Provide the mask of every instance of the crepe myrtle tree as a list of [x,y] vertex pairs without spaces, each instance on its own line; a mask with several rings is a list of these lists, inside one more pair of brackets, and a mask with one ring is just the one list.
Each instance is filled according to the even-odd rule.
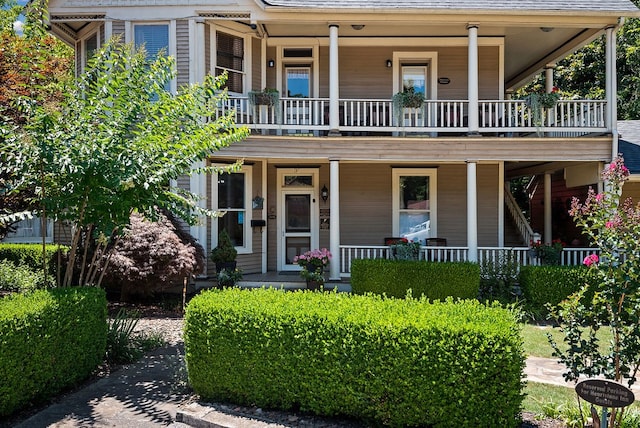
[[[622,157],[617,156],[601,174],[607,188],[603,193],[597,193],[591,188],[585,201],[581,203],[577,198],[573,199],[570,214],[576,223],[600,250],[600,254],[589,254],[584,261],[589,270],[586,282],[579,291],[560,304],[553,312],[561,327],[566,347],[562,348],[550,338],[554,353],[569,370],[563,376],[569,381],[577,381],[580,375],[591,377],[601,376],[620,382],[625,382],[630,386],[635,382],[640,364],[640,245],[640,205],[635,205],[630,198],[621,201],[623,184],[630,177]],[[601,329],[609,329],[612,339],[606,347],[599,343],[596,333]],[[614,409],[609,427],[619,426],[623,412]]]
[[[11,193],[34,189],[35,214],[66,223],[72,231],[71,248],[63,285],[99,285],[109,262],[109,254],[132,213],[136,212],[151,220],[157,220],[158,209],[171,212],[190,224],[195,224],[201,216],[215,214],[198,206],[198,196],[186,190],[171,187],[170,183],[185,175],[219,172],[221,168],[211,167],[193,168],[194,164],[205,159],[213,152],[248,136],[248,129],[234,125],[233,112],[213,118],[211,114],[228,95],[222,88],[225,77],[206,76],[202,83],[181,87],[175,95],[164,89],[174,75],[174,59],[163,55],[148,60],[144,50],[112,40],[93,57],[84,73],[67,93],[58,111],[47,110],[27,99],[21,102],[28,115],[27,123],[19,128],[5,128],[0,154],[0,171],[14,178],[10,188]],[[241,162],[236,163],[224,170],[236,169]]]

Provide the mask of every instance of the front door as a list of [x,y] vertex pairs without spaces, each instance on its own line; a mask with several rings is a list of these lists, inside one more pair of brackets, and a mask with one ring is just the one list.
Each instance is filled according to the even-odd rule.
[[295,271],[301,269],[293,261],[295,256],[318,247],[318,229],[317,178],[317,170],[303,169],[292,169],[290,170],[279,170],[279,211],[278,234],[280,238],[278,248],[278,269],[284,271]]

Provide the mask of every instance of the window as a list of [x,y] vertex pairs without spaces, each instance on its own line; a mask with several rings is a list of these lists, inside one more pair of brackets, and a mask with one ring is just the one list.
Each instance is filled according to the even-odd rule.
[[427,66],[402,66],[402,83],[403,91],[413,87],[414,92],[423,94],[426,99],[428,94],[426,86],[427,78]]
[[[139,24],[134,26],[134,43],[136,48],[143,46],[145,47],[147,60],[153,60],[161,54],[164,55],[169,55],[169,24],[147,24],[141,25]],[[170,91],[170,81],[166,81],[164,87],[165,91]],[[157,96],[152,98],[157,101]]]
[[311,81],[310,76],[310,67],[287,67],[286,72],[287,97],[308,98],[310,95],[310,85]]
[[[3,240],[3,242],[35,243],[42,242],[42,225],[40,217],[34,217],[34,218],[21,221],[14,225],[17,230],[13,233],[9,233]],[[45,238],[46,242],[53,242],[53,221],[47,219],[45,234]]]
[[251,166],[244,166],[239,172],[218,174],[213,176],[216,181],[213,186],[214,192],[213,199],[215,203],[214,210],[218,212],[220,216],[214,219],[214,246],[218,239],[219,233],[225,228],[238,252],[247,253],[251,251],[251,230],[250,226],[251,214]]
[[426,239],[436,235],[436,169],[393,169],[393,230],[394,236],[405,237],[410,240],[425,243]]
[[220,75],[227,71],[228,75],[226,86],[230,92],[244,93],[244,42],[243,38],[222,32],[217,32],[216,39],[217,52],[216,71],[216,76]]
[[161,51],[165,55],[169,55],[169,26],[166,24],[147,24],[141,25],[139,24],[134,26],[134,43],[137,48],[141,46],[145,47],[148,59],[155,59]]
[[83,41],[83,67],[86,67],[88,62],[93,56],[95,54],[99,47],[98,37],[98,33],[94,33]]

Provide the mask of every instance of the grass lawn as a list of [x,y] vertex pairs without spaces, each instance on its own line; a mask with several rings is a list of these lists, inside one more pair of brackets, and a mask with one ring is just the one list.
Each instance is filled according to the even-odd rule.
[[[563,338],[564,337],[559,328],[549,325],[528,324],[523,324],[522,333],[524,341],[524,348],[526,355],[531,356],[550,358],[554,358],[552,355],[552,349],[546,334],[551,334],[556,342],[562,344]],[[607,329],[601,329],[598,333],[598,337],[602,346],[606,347],[611,339],[611,335]]]
[[526,396],[523,403],[523,407],[524,411],[532,412],[536,414],[545,414],[545,406],[551,406],[555,407],[562,406],[577,406],[576,394],[573,388],[534,382],[528,382],[525,391]]

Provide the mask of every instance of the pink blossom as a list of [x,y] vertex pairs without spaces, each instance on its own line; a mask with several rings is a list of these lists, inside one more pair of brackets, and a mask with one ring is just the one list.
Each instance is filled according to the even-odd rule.
[[598,193],[595,197],[595,198],[597,202],[601,202],[602,201],[604,197],[603,193]]
[[588,267],[599,262],[599,258],[597,254],[590,254],[583,260],[583,264],[587,266]]
[[607,220],[605,227],[609,229],[615,227],[615,223],[614,222],[609,220],[608,222]]

